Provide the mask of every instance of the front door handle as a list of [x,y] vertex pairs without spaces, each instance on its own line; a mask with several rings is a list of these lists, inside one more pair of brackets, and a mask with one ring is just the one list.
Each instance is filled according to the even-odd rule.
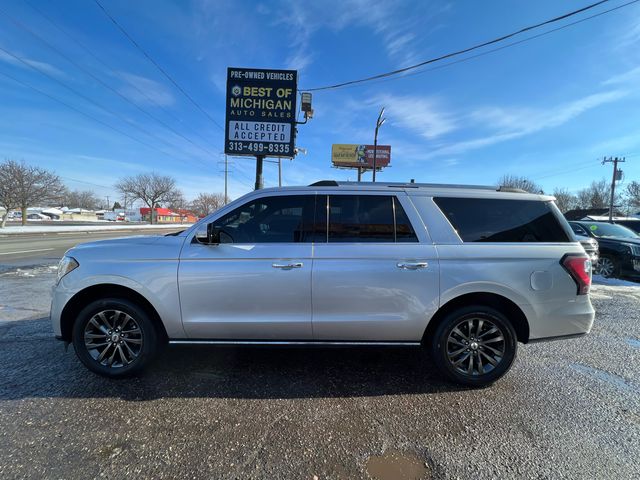
[[277,263],[273,263],[272,266],[274,268],[284,269],[286,270],[303,267],[303,263],[299,262],[294,263],[282,264]]
[[426,262],[400,262],[402,263],[397,263],[397,267],[401,269],[412,270],[422,269],[428,267],[428,263]]

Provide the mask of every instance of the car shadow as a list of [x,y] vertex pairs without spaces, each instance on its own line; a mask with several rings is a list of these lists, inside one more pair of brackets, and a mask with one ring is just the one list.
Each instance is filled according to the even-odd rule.
[[88,371],[77,359],[72,347],[65,353],[63,343],[54,339],[48,319],[40,319],[0,323],[0,399],[15,399],[39,397],[89,398],[110,397],[138,401],[166,398],[180,398],[199,397],[249,399],[276,399],[373,396],[409,394],[429,394],[465,390],[442,380],[437,374],[427,354],[421,348],[377,347],[302,348],[298,347],[168,346],[157,361],[141,374],[132,378],[115,380],[103,378]]

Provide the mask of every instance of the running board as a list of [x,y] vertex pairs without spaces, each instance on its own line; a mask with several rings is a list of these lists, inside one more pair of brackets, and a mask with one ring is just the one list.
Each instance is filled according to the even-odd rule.
[[169,344],[176,345],[278,345],[311,346],[420,346],[421,342],[405,342],[401,341],[395,342],[371,341],[279,341],[257,340],[194,340],[182,339],[180,340],[169,340]]

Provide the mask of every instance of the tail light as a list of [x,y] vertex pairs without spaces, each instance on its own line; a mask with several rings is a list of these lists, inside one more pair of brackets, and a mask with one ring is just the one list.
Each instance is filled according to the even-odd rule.
[[592,267],[590,259],[586,256],[579,254],[566,254],[561,260],[561,264],[575,282],[577,286],[577,295],[585,295],[589,293],[592,279],[591,274]]

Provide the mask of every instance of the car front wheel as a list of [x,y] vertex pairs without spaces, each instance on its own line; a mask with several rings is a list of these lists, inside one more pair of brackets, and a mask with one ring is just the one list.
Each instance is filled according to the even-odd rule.
[[617,277],[619,273],[618,268],[616,261],[612,258],[608,256],[601,256],[598,262],[597,267],[597,273],[607,278],[612,278]]
[[144,310],[134,303],[123,299],[112,298],[96,300],[85,307],[78,316],[73,329],[73,344],[77,355],[84,365],[95,373],[112,378],[126,377],[143,369],[156,356],[159,339],[154,324]]
[[468,386],[481,387],[490,385],[508,372],[515,358],[517,350],[517,337],[511,324],[502,313],[492,308],[483,306],[470,306],[459,309],[448,314],[437,327],[430,342],[431,355],[436,365],[445,376],[454,382]]

